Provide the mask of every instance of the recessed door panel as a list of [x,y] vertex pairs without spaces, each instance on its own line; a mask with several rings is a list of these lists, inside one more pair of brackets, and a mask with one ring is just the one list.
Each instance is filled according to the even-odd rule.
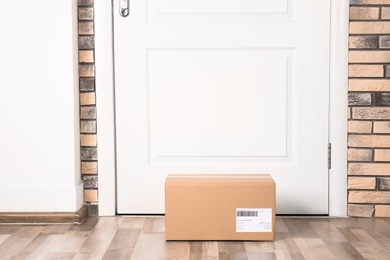
[[198,157],[200,161],[202,157],[259,157],[268,156],[283,157],[287,155],[287,119],[288,57],[292,51],[276,50],[272,51],[237,49],[192,49],[188,50],[181,49],[177,50],[147,50],[148,66],[147,70],[149,119],[150,131],[149,135],[151,161],[157,158],[161,159],[165,157]]
[[242,20],[266,20],[285,19],[291,15],[292,1],[286,0],[276,0],[272,1],[262,0],[200,0],[196,1],[190,0],[149,0],[147,4],[147,15],[148,21],[188,21],[233,20],[237,21]]

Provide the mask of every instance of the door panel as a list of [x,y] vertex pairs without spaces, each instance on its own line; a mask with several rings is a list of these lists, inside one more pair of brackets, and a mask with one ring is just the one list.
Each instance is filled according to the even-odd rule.
[[328,175],[327,164],[329,80],[329,0],[312,1],[307,0],[245,1],[138,0],[130,2],[130,16],[124,18],[119,15],[118,3],[114,2],[116,122],[117,140],[117,175],[118,213],[164,213],[164,180],[168,173],[270,173],[277,183],[277,214],[328,214]]

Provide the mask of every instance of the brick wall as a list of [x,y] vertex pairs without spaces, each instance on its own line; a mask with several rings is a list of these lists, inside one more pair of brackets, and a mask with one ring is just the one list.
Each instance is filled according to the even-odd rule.
[[349,72],[349,112],[348,131],[349,135],[348,144],[348,215],[363,217],[390,217],[390,211],[390,87],[390,0],[350,0]]
[[[348,147],[348,215],[363,217],[390,217],[390,73],[390,0],[351,0],[350,4],[349,73],[349,112],[348,132],[349,136]],[[85,189],[84,196],[85,202],[88,206],[90,215],[97,215],[98,192],[97,188],[98,174],[97,163],[95,81],[94,46],[94,12],[93,5],[95,0],[78,0],[79,8],[79,61],[80,83],[81,153],[81,168]]]
[[80,80],[79,84],[80,88],[80,121],[81,171],[84,184],[84,199],[85,203],[88,207],[89,215],[98,215],[98,197],[97,184],[98,180],[97,159],[97,142],[96,117],[95,78],[94,49],[94,0],[78,0],[79,35],[79,72]]

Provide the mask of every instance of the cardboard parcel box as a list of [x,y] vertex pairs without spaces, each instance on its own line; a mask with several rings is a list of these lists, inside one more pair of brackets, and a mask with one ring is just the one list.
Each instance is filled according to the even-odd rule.
[[269,174],[225,174],[223,175],[168,175],[165,185],[165,210],[166,240],[265,240],[272,241],[275,237],[275,183]]

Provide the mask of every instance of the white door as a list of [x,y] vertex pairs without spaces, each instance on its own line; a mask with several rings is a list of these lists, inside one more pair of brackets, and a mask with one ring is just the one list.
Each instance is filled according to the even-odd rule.
[[115,75],[117,167],[117,210],[119,214],[134,213],[164,213],[164,181],[167,174],[222,173],[270,173],[275,180],[277,189],[277,214],[328,214],[328,174],[327,157],[328,133],[330,0],[320,0],[130,0],[130,14],[126,17],[120,16],[119,0],[114,0]]

